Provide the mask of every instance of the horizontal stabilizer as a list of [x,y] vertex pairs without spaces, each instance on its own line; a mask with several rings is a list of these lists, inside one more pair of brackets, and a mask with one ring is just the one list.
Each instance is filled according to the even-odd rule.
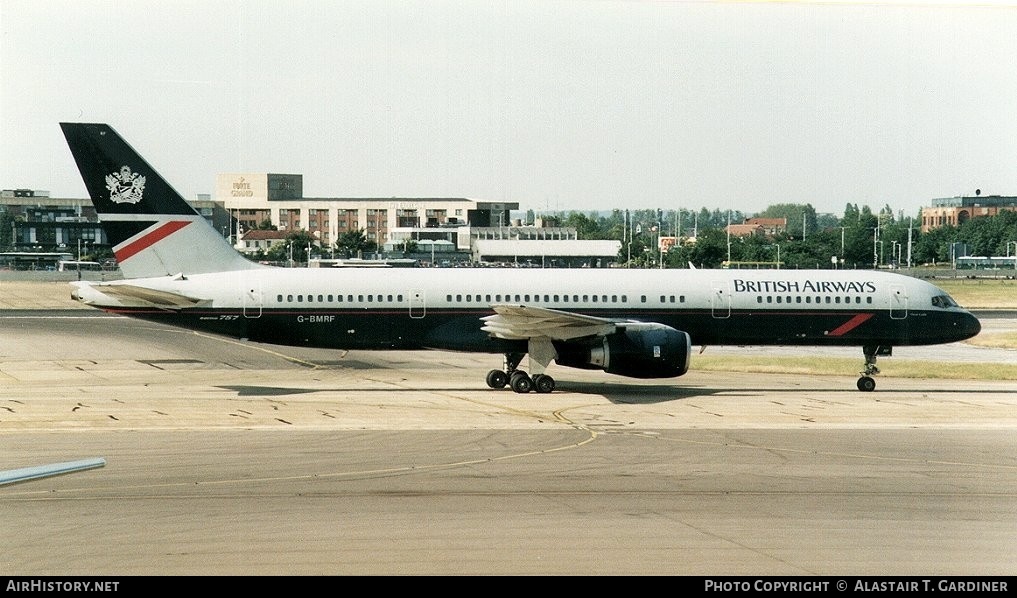
[[95,458],[16,469],[0,471],[0,485],[6,485],[65,474],[103,467],[106,463],[105,458]]
[[[130,284],[101,284],[79,283],[74,285],[76,289],[72,296],[76,299],[88,304],[100,307],[153,307],[163,309],[177,309],[207,306],[211,304],[211,300],[191,297],[175,293],[148,288]],[[114,299],[118,305],[113,305],[109,300]]]

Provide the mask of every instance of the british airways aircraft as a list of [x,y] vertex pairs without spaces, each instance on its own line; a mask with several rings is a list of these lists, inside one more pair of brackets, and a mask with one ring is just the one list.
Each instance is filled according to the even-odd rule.
[[[540,269],[508,273],[504,270],[386,269],[289,269],[254,264],[236,251],[129,145],[107,124],[61,123],[62,129],[124,276],[122,281],[74,283],[73,298],[106,311],[263,343],[354,350],[450,350],[504,355],[503,368],[490,370],[485,381],[490,388],[511,387],[516,393],[552,393],[557,383],[546,371],[550,363],[634,378],[675,378],[688,372],[693,345],[861,346],[865,363],[856,387],[863,392],[875,390],[876,356],[890,356],[894,346],[930,345],[960,341],[978,335],[981,323],[938,287],[913,277],[877,271],[813,270]],[[528,355],[528,373],[519,367]]]

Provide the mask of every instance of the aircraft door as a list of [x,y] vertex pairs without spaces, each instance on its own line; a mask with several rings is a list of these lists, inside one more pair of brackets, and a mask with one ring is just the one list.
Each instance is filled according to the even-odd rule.
[[241,297],[243,313],[245,318],[258,318],[262,315],[263,303],[263,291],[260,278],[252,278],[244,280],[241,276]]
[[890,295],[890,315],[892,319],[903,319],[907,317],[908,307],[908,297],[906,288],[902,285],[892,284],[889,289]]
[[424,318],[426,313],[426,296],[425,291],[417,289],[411,289],[409,292],[409,315],[411,318],[418,319]]
[[713,317],[719,319],[725,319],[730,317],[731,311],[731,294],[728,281],[713,281],[711,285],[712,286],[711,305]]

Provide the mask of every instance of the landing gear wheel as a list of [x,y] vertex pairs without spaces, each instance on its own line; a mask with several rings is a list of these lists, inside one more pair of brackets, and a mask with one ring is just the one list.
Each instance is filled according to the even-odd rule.
[[486,382],[489,387],[495,389],[500,389],[505,387],[509,381],[509,376],[504,371],[494,369],[487,373]]
[[857,382],[857,386],[858,390],[865,392],[869,392],[873,391],[876,385],[875,380],[868,376],[862,376]]
[[555,380],[551,376],[543,374],[539,374],[532,377],[534,388],[537,393],[552,393],[555,387]]
[[530,392],[533,388],[533,382],[529,376],[524,372],[520,371],[516,371],[511,377],[509,383],[513,391],[517,393],[524,394]]

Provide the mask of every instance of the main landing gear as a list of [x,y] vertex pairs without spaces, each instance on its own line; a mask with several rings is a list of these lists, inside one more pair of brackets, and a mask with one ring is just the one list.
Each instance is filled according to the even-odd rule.
[[892,355],[892,347],[888,346],[866,346],[862,348],[865,359],[865,365],[860,377],[857,382],[857,389],[864,392],[870,392],[874,390],[876,385],[875,381],[872,376],[879,373],[879,369],[876,365],[877,356],[888,356]]
[[[556,383],[552,376],[542,373],[551,359],[541,365],[542,346],[534,351],[534,342],[530,341],[530,357],[532,377],[522,370],[517,369],[525,354],[521,353],[508,353],[505,357],[505,371],[494,369],[487,374],[486,380],[488,387],[496,389],[504,388],[507,384],[516,393],[524,394],[534,391],[538,393],[550,393],[555,389]],[[539,357],[534,357],[535,352]]]

